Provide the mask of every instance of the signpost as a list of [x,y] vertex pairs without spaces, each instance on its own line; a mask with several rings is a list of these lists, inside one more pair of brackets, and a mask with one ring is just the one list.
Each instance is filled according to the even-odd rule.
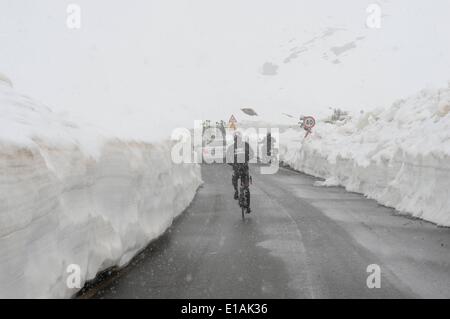
[[315,125],[316,123],[315,119],[311,116],[307,116],[303,118],[303,127],[305,130],[306,131],[305,138],[310,134],[312,133],[312,129]]
[[231,128],[235,130],[236,130],[237,127],[236,126],[237,121],[235,117],[233,116],[235,115],[231,115],[231,116],[228,122],[229,124],[229,128]]

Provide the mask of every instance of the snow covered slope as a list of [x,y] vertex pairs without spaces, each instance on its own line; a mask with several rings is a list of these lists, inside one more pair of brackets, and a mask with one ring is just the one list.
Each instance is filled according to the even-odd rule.
[[53,113],[47,108],[15,92],[9,85],[0,85],[0,297],[71,297],[78,289],[69,289],[66,283],[68,277],[67,266],[74,263],[80,266],[82,283],[95,277],[98,271],[114,265],[124,265],[150,241],[164,232],[176,216],[188,206],[201,182],[199,165],[173,165],[170,155],[171,145],[169,141],[153,144],[106,137],[90,126],[81,127]]
[[304,132],[290,130],[280,137],[281,160],[295,169],[326,179],[322,185],[343,185],[350,191],[359,192],[387,206],[393,207],[402,212],[441,225],[450,226],[450,83],[448,88],[437,90],[424,90],[417,95],[394,103],[390,108],[368,112],[342,126],[318,122],[313,135],[304,140]]

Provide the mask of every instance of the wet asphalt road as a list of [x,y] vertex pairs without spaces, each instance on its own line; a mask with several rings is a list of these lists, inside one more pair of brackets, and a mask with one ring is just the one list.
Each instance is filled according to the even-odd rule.
[[[253,211],[243,223],[237,202],[233,198],[230,166],[216,164],[202,166],[203,184],[192,203],[165,234],[153,242],[124,269],[89,290],[83,297],[106,298],[419,298],[423,297],[450,298],[450,229],[437,227],[429,223],[399,215],[395,210],[384,207],[358,194],[350,193],[339,187],[314,187],[315,178],[282,168],[274,175],[259,175],[259,167],[252,167],[253,184],[251,188]],[[368,276],[367,267],[372,264],[380,265],[381,272],[381,288],[368,289],[366,282]]]

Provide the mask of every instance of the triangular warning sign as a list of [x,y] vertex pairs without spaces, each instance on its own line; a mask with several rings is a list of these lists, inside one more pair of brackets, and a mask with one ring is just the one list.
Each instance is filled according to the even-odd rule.
[[231,115],[230,120],[229,118],[229,123],[237,123],[237,121],[235,117],[233,116],[235,115]]

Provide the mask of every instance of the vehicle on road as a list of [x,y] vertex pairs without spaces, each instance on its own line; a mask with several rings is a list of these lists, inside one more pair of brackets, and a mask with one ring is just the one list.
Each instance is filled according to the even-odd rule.
[[205,163],[225,163],[226,159],[225,160],[226,150],[226,142],[222,139],[214,139],[206,143],[203,147],[203,158]]

